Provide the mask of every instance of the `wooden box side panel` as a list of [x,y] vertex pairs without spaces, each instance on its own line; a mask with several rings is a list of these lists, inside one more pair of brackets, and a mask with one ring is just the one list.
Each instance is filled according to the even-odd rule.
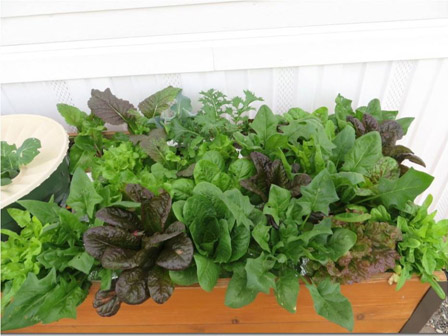
[[[347,331],[315,314],[311,296],[305,286],[301,285],[296,314],[289,313],[278,305],[273,294],[267,295],[261,293],[251,305],[238,309],[232,309],[224,306],[225,288],[222,284],[209,293],[194,287],[182,287],[176,288],[174,295],[166,304],[158,305],[150,300],[141,305],[134,306],[123,304],[118,314],[109,318],[103,318],[98,316],[92,306],[93,296],[99,285],[94,284],[85,302],[79,306],[77,319],[64,319],[48,325],[41,324],[18,330],[11,331],[11,333],[173,333],[307,333],[318,332],[322,333],[345,332]],[[352,303],[355,319],[354,332],[397,333],[409,318],[423,296],[429,288],[428,284],[423,284],[416,278],[410,280],[400,291],[396,291],[394,286],[389,285],[384,276],[365,283],[342,286],[342,292]]]

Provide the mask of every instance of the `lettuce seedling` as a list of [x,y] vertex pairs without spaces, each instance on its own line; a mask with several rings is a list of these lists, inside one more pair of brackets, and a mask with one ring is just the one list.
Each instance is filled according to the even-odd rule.
[[15,144],[11,145],[4,141],[0,141],[1,149],[1,186],[11,184],[13,179],[19,175],[20,171],[20,167],[29,164],[39,153],[39,148],[41,148],[41,144],[39,139],[33,138],[27,138],[23,143],[18,149]]
[[132,304],[139,304],[145,301],[150,297],[157,303],[161,304],[167,301],[174,290],[174,286],[170,279],[168,271],[177,271],[186,269],[191,263],[193,256],[193,244],[185,232],[185,225],[178,221],[168,224],[168,219],[171,208],[171,197],[165,191],[156,196],[148,190],[136,184],[128,184],[125,191],[133,201],[140,203],[140,217],[134,212],[116,207],[103,208],[96,213],[96,218],[104,221],[105,225],[89,228],[84,235],[84,242],[86,250],[90,255],[99,260],[104,268],[122,271],[114,284],[114,288],[108,291],[99,291],[96,295],[94,305],[99,315],[104,316],[113,316],[118,310],[121,302]]

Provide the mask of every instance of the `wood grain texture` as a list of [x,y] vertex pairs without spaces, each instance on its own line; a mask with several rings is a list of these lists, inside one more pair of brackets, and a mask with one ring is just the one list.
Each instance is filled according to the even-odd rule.
[[[150,300],[141,305],[134,306],[123,304],[118,314],[113,317],[105,318],[98,316],[92,306],[93,296],[99,285],[94,283],[85,302],[79,306],[77,320],[64,319],[48,325],[41,324],[22,329],[12,331],[8,333],[178,333],[310,333],[314,332],[327,333],[346,332],[344,329],[315,314],[311,297],[305,286],[301,286],[297,306],[297,314],[291,314],[282,309],[276,302],[274,295],[259,294],[255,301],[250,305],[239,309],[232,309],[225,306],[224,299],[228,279],[220,279],[215,289],[210,294],[194,286],[177,288],[172,298],[165,305],[158,305]],[[391,274],[381,274],[364,283],[342,286],[342,293],[348,297],[353,306],[355,321],[354,332],[397,333],[406,322],[430,286],[423,284],[416,277],[408,281],[399,292],[386,282]],[[442,273],[438,273],[440,280],[446,280]]]

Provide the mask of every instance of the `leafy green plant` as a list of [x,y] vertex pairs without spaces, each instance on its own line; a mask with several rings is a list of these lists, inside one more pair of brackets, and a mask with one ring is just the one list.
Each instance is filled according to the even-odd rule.
[[418,274],[423,282],[429,283],[443,300],[446,295],[438,283],[434,273],[436,271],[447,267],[448,263],[448,242],[446,238],[448,234],[448,219],[437,221],[434,218],[437,212],[428,213],[428,209],[433,200],[430,194],[420,207],[409,202],[401,215],[397,217],[397,228],[403,232],[403,241],[398,244],[398,250],[401,256],[400,263],[396,269],[398,276],[397,290],[402,287],[412,274]]
[[30,163],[39,153],[39,148],[41,148],[41,144],[39,139],[33,138],[27,138],[18,149],[15,144],[10,145],[5,141],[1,141],[0,144],[1,158],[0,156],[1,164],[1,186],[11,184],[13,179],[19,175],[20,171],[20,167],[24,166]]
[[9,213],[22,229],[20,234],[4,229],[0,231],[10,238],[1,244],[2,318],[2,330],[7,330],[21,328],[41,322],[50,323],[65,317],[76,318],[76,308],[86,297],[90,286],[89,275],[94,268],[94,259],[85,252],[81,237],[89,225],[93,224],[95,220],[92,216],[95,205],[101,200],[93,189],[92,183],[82,170],[77,170],[73,177],[68,201],[75,212],[59,206],[52,201],[48,202],[29,200],[22,200],[18,203],[27,210],[9,209]]
[[[42,287],[42,296],[52,292],[56,282],[63,289],[74,281],[65,274],[72,274],[75,254],[80,252],[80,232],[84,232],[85,253],[76,257],[77,272],[90,272],[90,277],[101,277],[102,285],[95,297],[94,306],[102,317],[117,314],[122,302],[136,304],[151,298],[161,304],[171,296],[175,286],[197,283],[206,291],[212,290],[220,277],[231,277],[224,300],[227,306],[237,308],[250,304],[259,293],[274,293],[279,305],[291,313],[295,313],[300,288],[308,288],[317,313],[351,331],[355,325],[350,301],[341,294],[340,285],[363,281],[375,274],[390,271],[398,289],[415,273],[443,296],[433,273],[448,266],[447,245],[448,221],[434,221],[434,213],[428,213],[430,198],[422,206],[414,205],[415,198],[430,186],[434,177],[402,164],[406,160],[423,165],[423,161],[409,149],[397,143],[407,132],[413,118],[397,119],[398,111],[383,111],[377,98],[355,110],[350,100],[338,95],[333,115],[323,106],[310,113],[294,107],[283,115],[275,115],[267,105],[260,106],[253,122],[247,115],[261,99],[247,90],[242,97],[229,98],[223,93],[212,89],[201,93],[199,111],[193,111],[191,102],[178,88],[168,87],[146,98],[138,106],[114,96],[108,88],[104,91],[92,90],[89,115],[71,106],[60,104],[57,108],[69,124],[79,129],[70,151],[73,190],[67,201],[73,212],[50,205],[27,209],[39,219],[27,219],[23,235],[9,238],[22,256],[5,265],[7,298],[15,299],[5,306],[25,304],[38,299],[22,289],[25,284]],[[72,230],[60,231],[43,244],[39,223],[53,223],[60,218],[61,225]],[[128,133],[103,134],[106,124],[127,125]],[[42,321],[50,321],[40,309],[32,308]],[[92,171],[93,184],[83,171]],[[83,287],[84,276],[74,279]],[[15,277],[23,283],[22,287],[12,282]],[[70,313],[75,305],[66,303]]]
[[128,196],[135,202],[140,203],[140,217],[134,212],[116,207],[107,207],[100,210],[96,213],[96,217],[108,225],[92,227],[85,232],[83,238],[86,250],[90,255],[99,260],[104,268],[121,272],[111,289],[102,289],[97,293],[94,305],[99,315],[104,316],[111,316],[117,312],[122,302],[129,304],[139,304],[145,301],[150,297],[157,303],[161,304],[168,300],[174,289],[174,285],[170,279],[168,271],[177,271],[185,269],[189,266],[193,257],[193,244],[186,234],[184,224],[178,221],[172,222],[168,221],[171,209],[171,199],[168,193],[163,192],[156,196],[146,189],[136,184],[129,184],[126,189]]
[[246,254],[250,240],[250,229],[253,225],[252,218],[261,215],[250,203],[249,198],[236,189],[229,190],[224,192],[214,185],[207,182],[199,182],[192,191],[192,196],[183,201],[178,201],[173,205],[177,219],[185,223],[188,229],[196,250],[194,258],[198,281],[201,287],[208,291],[212,290],[225,266],[240,259]]

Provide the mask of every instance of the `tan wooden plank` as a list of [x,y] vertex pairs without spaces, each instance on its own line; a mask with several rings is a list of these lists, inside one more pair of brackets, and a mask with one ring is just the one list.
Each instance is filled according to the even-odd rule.
[[[94,283],[87,299],[78,309],[78,316],[77,320],[63,319],[49,325],[38,325],[14,331],[23,333],[76,332],[106,333],[111,332],[217,332],[283,332],[344,332],[341,328],[319,316],[314,312],[312,300],[306,286],[301,286],[296,314],[290,314],[277,305],[274,295],[259,294],[257,298],[251,305],[238,309],[231,309],[224,305],[226,279],[222,279],[220,285],[210,294],[196,287],[178,287],[172,297],[165,305],[158,305],[150,300],[141,305],[134,306],[123,304],[118,314],[110,318],[98,317],[92,306],[93,296],[99,285]],[[352,303],[355,317],[355,332],[397,332],[410,316],[429,286],[421,283],[417,278],[412,279],[398,292],[386,282],[390,274],[376,277],[371,281],[358,284],[342,286],[342,291]]]
[[[317,333],[348,333],[345,329],[326,321],[320,321],[318,322],[275,323],[267,323],[245,324],[237,323],[209,325],[211,324],[177,325],[133,325],[129,324],[117,326],[105,325],[100,326],[96,325],[81,325],[61,326],[54,324],[45,327],[41,325],[36,327],[33,332],[38,333],[122,333],[130,334],[131,333]],[[359,321],[355,326],[354,333],[397,333],[406,321],[400,318],[400,320],[368,321]],[[16,333],[31,333],[25,329]]]

